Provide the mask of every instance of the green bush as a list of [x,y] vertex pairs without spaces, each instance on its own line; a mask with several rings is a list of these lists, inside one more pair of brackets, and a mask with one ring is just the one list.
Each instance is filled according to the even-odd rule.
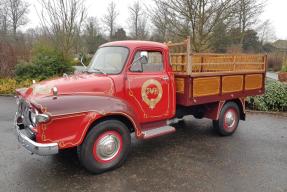
[[21,79],[30,79],[34,78],[38,76],[37,70],[38,68],[35,64],[26,62],[25,61],[21,61],[17,64],[15,72],[16,76],[16,78],[20,80]]
[[266,86],[266,90],[265,95],[261,96],[251,97],[248,98],[247,103],[248,101],[248,106],[253,109],[263,111],[287,111],[287,85],[284,84],[276,81],[267,81]]
[[60,76],[64,73],[69,73],[73,71],[72,64],[71,65],[72,61],[69,57],[68,59],[59,53],[54,49],[41,43],[40,43],[36,45],[35,46],[32,51],[33,58],[32,58],[31,62],[19,62],[16,67],[15,73],[18,80],[27,79],[34,79],[34,78],[42,80],[51,77],[56,76]]

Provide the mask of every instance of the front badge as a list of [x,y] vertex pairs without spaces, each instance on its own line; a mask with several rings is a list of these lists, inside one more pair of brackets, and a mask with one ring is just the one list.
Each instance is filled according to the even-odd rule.
[[162,98],[162,87],[159,81],[158,81],[154,79],[150,79],[150,80],[145,81],[142,86],[141,92],[143,101],[148,105],[150,109],[154,109],[157,104]]

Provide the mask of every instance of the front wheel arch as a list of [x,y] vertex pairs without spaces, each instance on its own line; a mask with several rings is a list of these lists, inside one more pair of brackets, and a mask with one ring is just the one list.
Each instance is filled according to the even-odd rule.
[[111,120],[117,120],[125,124],[129,130],[131,134],[132,133],[135,131],[135,126],[132,121],[132,120],[125,116],[124,115],[112,114],[113,115],[104,116],[99,118],[95,120],[90,124],[88,129],[85,135],[86,135],[90,132],[93,127],[100,123],[104,121]]

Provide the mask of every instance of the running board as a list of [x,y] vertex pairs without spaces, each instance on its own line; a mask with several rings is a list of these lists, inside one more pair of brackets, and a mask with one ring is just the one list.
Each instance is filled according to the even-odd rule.
[[170,126],[165,126],[157,128],[156,128],[145,131],[143,131],[144,137],[142,138],[146,139],[149,139],[163,135],[164,135],[175,132],[177,130],[174,127]]

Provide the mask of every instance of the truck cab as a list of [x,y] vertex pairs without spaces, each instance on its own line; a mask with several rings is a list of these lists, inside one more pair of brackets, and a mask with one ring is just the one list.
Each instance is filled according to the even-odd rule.
[[[67,148],[76,148],[80,160],[84,167],[94,173],[99,173],[116,168],[123,164],[128,154],[131,143],[131,133],[135,133],[135,139],[148,139],[174,132],[174,124],[178,123],[186,115],[193,115],[198,118],[206,117],[212,119],[215,127],[221,135],[227,136],[233,134],[238,126],[239,120],[245,118],[244,107],[244,98],[248,95],[258,95],[264,92],[265,57],[260,56],[252,57],[261,62],[259,68],[251,68],[247,71],[230,71],[231,68],[214,68],[215,63],[208,69],[213,71],[202,71],[206,65],[200,67],[202,75],[198,75],[197,67],[191,67],[191,55],[189,51],[190,42],[186,41],[178,44],[167,44],[144,41],[119,41],[104,44],[98,49],[86,70],[82,73],[71,75],[64,75],[63,77],[40,82],[16,91],[18,108],[15,118],[15,128],[17,132],[18,141],[32,153],[43,155],[51,155],[56,154]],[[242,79],[241,90],[228,89],[229,93],[224,93],[226,78],[232,81]],[[258,83],[248,90],[248,80],[258,76],[263,77],[258,88]],[[180,45],[186,46],[186,52],[182,53],[171,52],[171,47]],[[232,70],[236,70],[236,59],[234,59]],[[244,57],[247,66],[249,61]],[[182,58],[174,60],[174,56]]]
[[[172,68],[169,62],[168,47],[163,44],[151,42],[135,41],[127,41],[125,42],[114,42],[106,44],[99,49],[99,50],[95,55],[91,63],[90,68],[92,70],[94,66],[97,67],[96,57],[103,58],[98,52],[106,49],[123,49],[127,52],[126,56],[115,56],[112,52],[107,53],[107,65],[111,66],[114,62],[116,67],[118,63],[123,63],[122,68],[117,71],[117,77],[111,76],[114,80],[117,91],[117,96],[126,101],[134,110],[137,115],[137,121],[142,124],[167,119],[169,119],[175,115],[175,98],[174,75],[172,71]],[[100,66],[102,62],[98,62]]]

